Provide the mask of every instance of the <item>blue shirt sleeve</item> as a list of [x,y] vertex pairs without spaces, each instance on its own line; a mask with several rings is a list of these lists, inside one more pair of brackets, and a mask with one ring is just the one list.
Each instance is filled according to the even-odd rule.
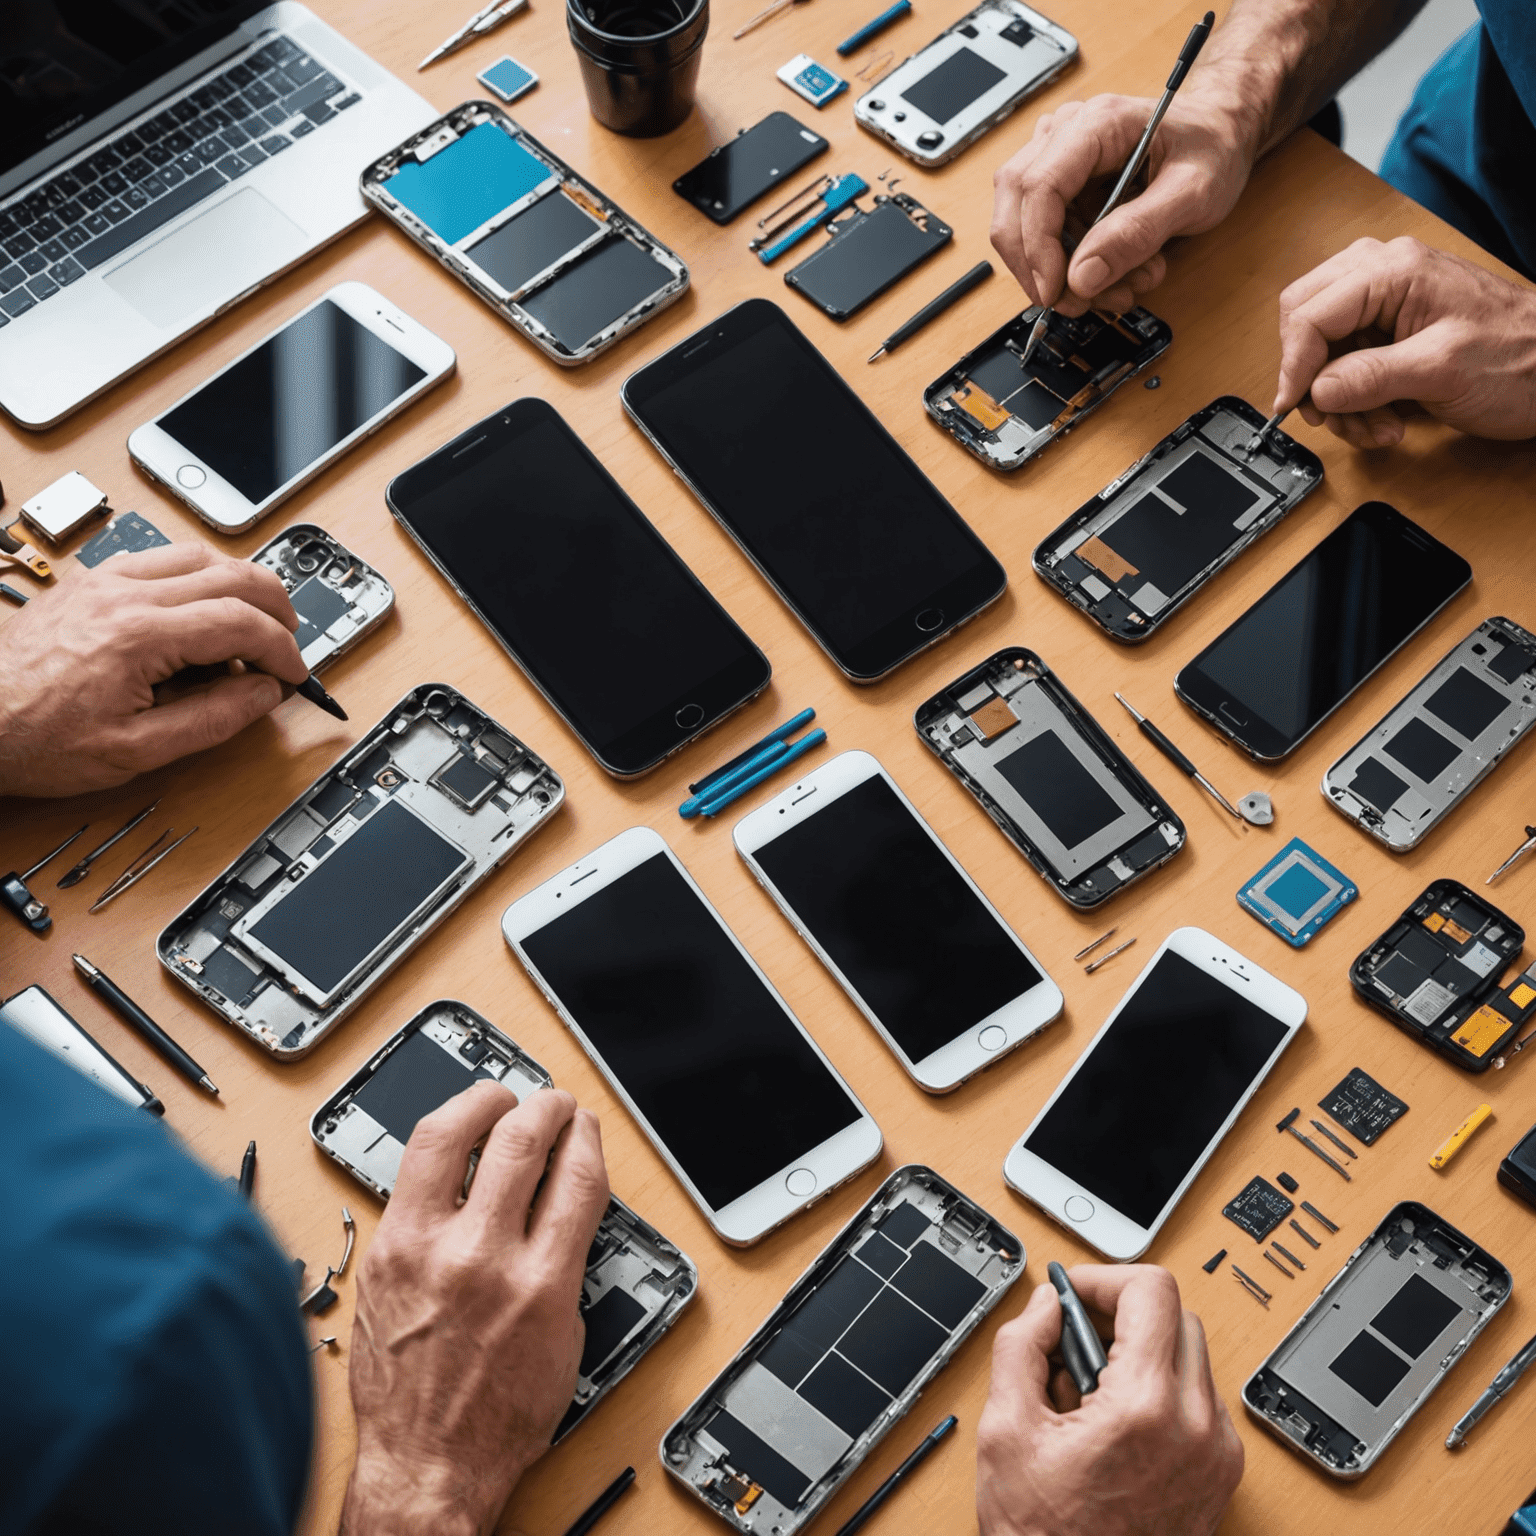
[[170,1536],[218,1530],[222,1536],[284,1536],[293,1530],[303,1500],[313,1429],[309,1360],[290,1267],[246,1203],[192,1160],[153,1116],[123,1104],[7,1026],[0,1025],[0,1415],[0,1536],[62,1532]]

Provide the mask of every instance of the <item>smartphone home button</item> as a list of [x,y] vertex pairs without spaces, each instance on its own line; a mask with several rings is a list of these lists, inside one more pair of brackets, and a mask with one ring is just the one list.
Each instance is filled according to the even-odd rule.
[[1003,1027],[994,1024],[982,1028],[978,1034],[977,1041],[981,1048],[990,1052],[994,1052],[1000,1049],[1007,1043],[1007,1032]]
[[204,485],[207,477],[205,471],[200,467],[194,464],[180,466],[176,473],[176,481],[183,487],[189,489],[197,489]]
[[1224,700],[1218,703],[1218,711],[1234,725],[1240,728],[1248,725],[1248,717],[1238,711],[1233,710]]
[[914,621],[917,627],[925,633],[931,633],[939,629],[944,621],[944,611],[937,608],[929,608],[921,611],[916,615]]
[[699,724],[704,718],[704,708],[696,703],[689,703],[677,710],[674,717],[676,724],[683,729],[691,729]]
[[785,1181],[786,1188],[791,1197],[804,1198],[813,1193],[817,1186],[817,1177],[811,1169],[801,1167],[790,1172]]
[[1092,1201],[1080,1195],[1073,1195],[1067,1199],[1062,1210],[1068,1219],[1081,1223],[1089,1221],[1094,1215],[1096,1209]]

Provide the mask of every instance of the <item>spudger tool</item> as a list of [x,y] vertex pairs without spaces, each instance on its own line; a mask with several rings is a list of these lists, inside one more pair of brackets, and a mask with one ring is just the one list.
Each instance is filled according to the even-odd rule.
[[784,207],[796,209],[780,222],[749,242],[749,247],[766,266],[869,190],[868,184],[855,173],[842,176],[820,178]]
[[983,260],[938,295],[888,337],[866,361],[872,363],[884,354],[893,351],[921,330],[993,274],[991,261]]
[[1536,846],[1536,826],[1527,825],[1525,829],[1526,839],[1493,873],[1484,883],[1490,885],[1511,868]]
[[1445,1444],[1448,1449],[1456,1449],[1464,1443],[1468,1433],[1494,1405],[1507,1394],[1536,1359],[1536,1338],[1532,1338],[1497,1374],[1490,1385],[1455,1425],[1448,1435]]
[[1245,451],[1250,458],[1259,451],[1264,441],[1268,436],[1290,413],[1295,407],[1289,407],[1272,415],[1247,443]]
[[88,853],[59,879],[56,888],[63,889],[71,888],[85,877],[94,861],[135,828],[157,808],[160,801],[158,800],[150,806],[140,811],[115,833]]
[[1289,1132],[1315,1155],[1329,1166],[1347,1181],[1352,1181],[1349,1172],[1310,1137],[1297,1130],[1294,1123],[1300,1113],[1300,1108],[1293,1108],[1277,1125],[1277,1130]]
[[1102,1343],[1064,1268],[1059,1262],[1051,1261],[1047,1268],[1048,1276],[1057,1293],[1062,1315],[1061,1350],[1064,1362],[1080,1394],[1085,1396],[1097,1389],[1099,1373],[1109,1364]]
[[528,0],[494,0],[478,11],[462,26],[421,60],[417,67],[419,73],[437,60],[452,53],[496,28],[526,7]]
[[[1203,19],[1192,28],[1169,77],[1162,95],[1149,119],[1138,144],[1102,208],[1089,227],[1094,227],[1118,207],[1130,184],[1143,165],[1155,133],[1214,26],[1214,12],[1207,11]],[[1053,310],[1045,305],[1034,323],[1022,355],[1021,365],[1026,367],[1044,334]]]
[[0,900],[20,920],[36,933],[46,932],[52,924],[47,905],[35,897],[25,883],[88,829],[88,822],[26,870],[19,873],[14,871],[0,877]]
[[775,16],[797,4],[804,4],[807,0],[771,0],[773,2],[753,16],[733,34],[733,40],[738,40]]
[[836,46],[836,53],[844,58],[858,49],[898,20],[910,14],[912,10],[911,0],[897,0],[887,9],[859,28]]
[[784,741],[802,727],[815,719],[815,708],[807,708],[779,726],[755,744],[688,787],[692,796],[702,797],[705,791],[716,785],[771,746]]
[[634,1467],[628,1465],[578,1518],[568,1530],[564,1536],[585,1536],[635,1481],[636,1476]]
[[1196,768],[1189,758],[1145,716],[1138,711],[1117,690],[1115,697],[1133,718],[1141,731],[1175,767],[1192,779],[1234,818],[1256,825],[1268,825],[1274,820],[1272,804],[1268,796],[1259,790],[1244,797],[1241,810],[1230,803]]
[[160,852],[154,853],[174,829],[168,829],[129,865],[107,888],[88,910],[93,914],[137,883],[159,863],[195,833],[200,828],[195,827]]
[[837,1532],[835,1536],[850,1536],[859,1531],[907,1477],[939,1444],[957,1425],[957,1418],[952,1413],[939,1423],[876,1491]]
[[764,749],[761,753],[718,781],[696,798],[696,809],[688,815],[713,817],[762,782],[827,740],[827,733],[817,727],[795,742],[777,742]]

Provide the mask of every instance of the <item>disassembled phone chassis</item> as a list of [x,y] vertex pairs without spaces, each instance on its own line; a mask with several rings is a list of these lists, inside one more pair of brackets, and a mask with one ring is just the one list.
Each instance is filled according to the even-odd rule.
[[293,1060],[311,1050],[402,957],[562,803],[565,786],[544,762],[451,687],[426,683],[413,690],[285,811],[163,931],[156,944],[161,963],[211,1008],[276,1056]]
[[1242,1390],[1245,1406],[1267,1429],[1333,1476],[1352,1479],[1366,1473],[1507,1299],[1513,1283],[1506,1267],[1429,1209],[1412,1201],[1396,1205],[1350,1258]]
[[[515,1043],[466,1004],[440,999],[419,1012],[313,1114],[310,1129],[316,1143],[359,1181],[387,1200],[394,1189],[405,1144],[417,1119],[478,1079],[498,1080],[522,1098],[554,1084],[550,1074]],[[698,1273],[693,1261],[617,1198],[612,1196],[588,1255],[580,1307],[587,1332],[573,1402],[555,1432],[554,1443],[561,1441],[671,1327],[698,1290]],[[467,1187],[478,1160],[478,1152],[471,1154]]]
[[931,1169],[913,1164],[899,1169],[809,1267],[738,1354],[662,1437],[661,1462],[693,1495],[738,1531],[790,1536],[803,1529],[894,1425],[1023,1272],[1026,1255],[1018,1239]]
[[301,523],[286,530],[259,549],[250,562],[278,574],[302,622],[294,637],[310,673],[318,672],[351,647],[385,617],[394,604],[394,591],[385,578],[318,526]]

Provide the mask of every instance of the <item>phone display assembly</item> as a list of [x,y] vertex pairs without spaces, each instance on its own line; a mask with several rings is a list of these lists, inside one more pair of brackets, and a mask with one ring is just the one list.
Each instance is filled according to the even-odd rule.
[[134,430],[126,445],[138,466],[220,532],[242,532],[454,371],[456,356],[448,345],[360,282],[338,285],[151,422]]
[[1171,859],[1186,843],[1185,827],[1103,729],[1038,656],[1022,647],[1002,649],[919,706],[913,720],[919,737],[974,796],[994,822],[1058,894],[1078,909],[1091,909]]
[[1413,1201],[1394,1206],[1242,1389],[1245,1407],[1272,1433],[1333,1477],[1353,1479],[1368,1471],[1510,1295],[1513,1277],[1503,1264],[1431,1210]]
[[721,1237],[739,1246],[752,1243],[873,1161],[882,1146],[880,1130],[658,834],[640,826],[624,833],[507,908],[502,922],[505,939]]
[[1046,331],[1027,367],[1021,362],[1039,310],[1033,305],[991,335],[924,391],[924,405],[931,417],[972,454],[995,469],[1015,471],[1090,415],[1117,389],[1161,354],[1171,344],[1172,331],[1160,318],[1139,307],[1117,316],[1090,311],[1074,318],[1051,313]]
[[1501,988],[1501,977],[1522,950],[1525,934],[1522,926],[1476,893],[1450,878],[1433,881],[1385,932],[1354,960],[1348,975],[1357,995],[1415,1038],[1466,1070],[1483,1073],[1536,1009],[1536,983],[1528,973]]
[[876,196],[871,212],[854,205],[827,224],[828,241],[786,273],[784,281],[835,320],[846,320],[947,244],[952,239],[953,230],[906,193]]
[[1327,770],[1322,785],[1324,797],[1345,816],[1396,853],[1411,849],[1481,781],[1536,722],[1536,636],[1506,618],[1489,618],[1450,651],[1408,695]]
[[303,523],[288,529],[257,551],[251,562],[273,572],[282,580],[301,622],[295,637],[303,661],[312,673],[318,672],[380,624],[394,605],[394,591],[386,579],[318,526]]
[[644,773],[759,693],[772,677],[769,663],[550,405],[532,398],[519,400],[480,422],[389,483],[385,496],[391,512],[603,767],[621,778]]
[[1079,46],[1072,34],[1017,0],[985,0],[915,55],[901,63],[854,103],[855,121],[914,161],[930,169],[946,163],[1060,74],[1074,60]]
[[828,140],[808,129],[786,112],[775,111],[727,142],[712,149],[705,159],[674,181],[673,190],[718,225],[726,225],[751,204],[829,148]]
[[1008,1184],[1109,1259],[1127,1262],[1142,1255],[1305,1020],[1308,1005],[1298,993],[1208,933],[1186,926],[1167,938],[1006,1159],[1003,1173]]
[[217,1013],[279,1059],[293,1060],[307,1053],[419,942],[561,805],[565,787],[551,769],[483,712],[447,685],[423,684],[412,690],[287,809],[160,933],[156,948],[163,966]]
[[1017,1238],[930,1168],[910,1164],[897,1170],[791,1287],[787,1295],[718,1376],[666,1432],[661,1443],[662,1465],[697,1498],[739,1532],[769,1531],[788,1536],[804,1529],[912,1405],[1023,1272],[1026,1252]]
[[1259,448],[1250,455],[1248,445],[1263,429],[1264,417],[1246,401],[1226,395],[1196,413],[1053,531],[1034,550],[1035,573],[1115,639],[1133,643],[1147,639],[1202,586],[1277,523],[1323,480],[1323,464],[1315,454],[1276,429],[1262,435]]
[[1003,568],[862,401],[776,304],[754,298],[739,305],[627,379],[621,394],[626,408],[660,452],[726,529],[838,667],[854,681],[874,681],[949,633],[999,597],[1007,584]]
[[165,1108],[148,1086],[136,1080],[42,987],[34,984],[0,1002],[0,1023],[6,1024],[128,1105],[144,1108],[159,1116]]
[[[442,999],[422,1009],[314,1112],[310,1127],[314,1142],[353,1176],[386,1200],[392,1194],[405,1146],[417,1121],[478,1080],[498,1081],[518,1094],[520,1101],[554,1083],[547,1071],[467,1004]],[[589,1253],[580,1306],[586,1332],[574,1399],[553,1436],[557,1444],[671,1327],[697,1291],[698,1273],[691,1259],[613,1195]],[[470,1155],[471,1179],[479,1156]]]
[[558,364],[570,366],[591,360],[680,297],[689,285],[688,269],[682,260],[493,104],[473,100],[453,110],[362,171],[360,186],[364,198]]
[[1500,1163],[1497,1173],[1497,1180],[1500,1185],[1510,1190],[1530,1205],[1536,1206],[1536,1127],[1525,1134]]
[[1384,502],[1365,502],[1176,676],[1174,687],[1181,700],[1245,751],[1261,761],[1277,761],[1288,754],[1471,581],[1471,566],[1457,554]]
[[735,825],[736,848],[769,894],[920,1086],[933,1093],[948,1092],[1060,1015],[1063,995],[874,757],[857,750],[834,758]]

